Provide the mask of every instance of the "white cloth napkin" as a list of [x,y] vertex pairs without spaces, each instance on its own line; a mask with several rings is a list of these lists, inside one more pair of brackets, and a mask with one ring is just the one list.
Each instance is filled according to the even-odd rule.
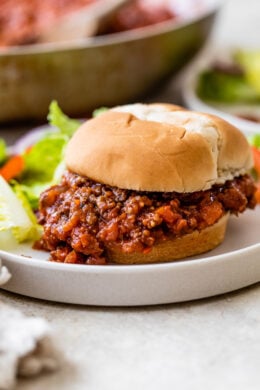
[[[0,390],[13,389],[15,385],[17,376],[31,376],[39,374],[44,371],[52,371],[57,370],[61,362],[61,357],[59,352],[55,347],[53,341],[53,336],[49,325],[43,318],[27,317],[18,310],[11,307],[5,304],[0,301]],[[6,267],[2,266],[0,258],[0,286],[8,281],[11,276]]]

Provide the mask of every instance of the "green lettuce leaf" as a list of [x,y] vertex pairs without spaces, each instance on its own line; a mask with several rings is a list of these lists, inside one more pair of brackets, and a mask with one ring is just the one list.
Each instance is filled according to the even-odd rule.
[[80,125],[80,122],[76,120],[68,118],[61,110],[56,101],[53,101],[50,106],[50,109],[48,117],[51,125],[55,126],[57,130],[48,132],[37,142],[32,146],[30,150],[25,152],[23,155],[25,163],[25,167],[20,179],[20,189],[34,210],[38,208],[38,204],[40,195],[43,191],[52,185],[57,184],[61,177],[65,169],[64,156],[64,152],[67,144],[70,138]]
[[245,77],[248,83],[254,90],[259,96],[260,94],[260,51],[258,50],[240,50],[235,53],[235,60],[240,64],[244,71],[245,75]]
[[251,136],[248,139],[250,144],[260,149],[260,134],[255,134]]
[[[64,156],[64,152],[68,141],[80,124],[80,121],[68,118],[61,110],[56,102],[52,102],[50,106],[50,112],[48,117],[50,124],[58,128],[54,131],[49,131],[28,150],[23,153],[25,168],[19,178],[19,182],[14,179],[9,185],[0,175],[0,248],[6,247],[8,241],[13,240],[19,243],[28,240],[38,240],[40,227],[37,223],[33,210],[37,210],[40,194],[47,188],[59,182],[65,169]],[[0,163],[5,160],[7,155],[5,143],[0,140]]]
[[42,183],[51,181],[53,177],[55,171],[57,167],[63,158],[64,154],[64,149],[67,143],[68,139],[67,137],[61,134],[57,133],[50,133],[49,135],[39,141],[32,147],[28,153],[24,153],[25,168],[21,179],[22,183],[28,185],[33,184],[38,182]]
[[4,140],[0,138],[0,165],[2,165],[5,161],[7,157],[7,149],[6,144]]
[[37,209],[40,195],[46,188],[56,183],[55,180],[55,174],[57,169],[63,161],[64,155],[64,150],[68,140],[68,136],[58,133],[50,133],[35,144],[28,152],[23,155],[25,163],[25,167],[20,180],[21,189],[28,200],[33,209]]
[[37,219],[30,205],[30,203],[27,198],[24,194],[24,192],[20,183],[15,180],[12,180],[11,185],[11,187],[13,191],[14,192],[21,203],[29,218],[34,226],[38,225],[37,224]]
[[109,110],[108,109],[107,107],[101,107],[93,111],[92,116],[95,117],[96,117],[105,112]]
[[76,130],[77,130],[81,123],[80,121],[73,119],[69,118],[68,116],[64,114],[56,101],[52,101],[49,108],[49,113],[47,117],[49,124],[58,128],[61,133],[71,137]]
[[197,93],[200,98],[204,100],[213,101],[221,103],[251,103],[260,102],[260,95],[247,81],[246,77],[243,75],[229,74],[216,70],[206,70],[200,74],[198,81],[197,88]]
[[41,177],[39,181],[33,180],[33,178],[29,176],[28,180],[29,181],[25,180],[20,183],[19,184],[20,190],[26,198],[32,209],[33,210],[38,210],[39,200],[41,193],[51,186],[59,183],[63,174],[65,170],[65,163],[63,159],[56,167],[53,173],[47,181],[41,181]]
[[27,201],[19,191],[14,192],[5,180],[0,176],[0,248],[3,249],[6,245],[6,238],[9,236],[13,238],[20,243],[29,240],[37,240],[39,236],[39,232],[35,217],[33,215],[27,202]]

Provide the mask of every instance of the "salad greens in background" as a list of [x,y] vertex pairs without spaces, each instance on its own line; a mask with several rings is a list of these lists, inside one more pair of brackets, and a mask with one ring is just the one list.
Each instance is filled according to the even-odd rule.
[[203,100],[219,103],[227,103],[234,104],[238,103],[255,104],[260,104],[260,50],[238,50],[233,55],[232,62],[226,63],[220,59],[220,61],[213,64],[209,68],[202,71],[199,77],[197,87],[197,95]]

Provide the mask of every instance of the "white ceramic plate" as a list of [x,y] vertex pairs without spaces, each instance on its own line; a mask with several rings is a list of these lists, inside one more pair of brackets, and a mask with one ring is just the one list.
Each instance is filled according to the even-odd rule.
[[215,48],[212,50],[208,49],[201,54],[195,61],[189,65],[184,74],[181,86],[181,91],[184,103],[189,109],[212,114],[219,116],[231,123],[247,135],[249,136],[260,132],[260,123],[256,123],[245,119],[239,118],[235,113],[244,113],[250,115],[256,114],[260,117],[260,106],[238,105],[233,106],[221,105],[210,105],[199,98],[196,93],[196,88],[198,76],[202,70],[206,69],[212,61],[222,59],[229,58],[232,51],[232,48],[225,48]]
[[48,261],[48,253],[32,250],[30,244],[13,247],[10,252],[0,251],[1,258],[12,274],[11,280],[4,286],[6,290],[31,297],[60,302],[94,305],[111,306],[132,306],[162,304],[198,299],[228,292],[256,283],[260,281],[260,206],[253,211],[248,211],[238,218],[231,216],[225,240],[219,247],[208,253],[186,260],[162,264],[125,266],[121,265],[93,266],[56,263]]

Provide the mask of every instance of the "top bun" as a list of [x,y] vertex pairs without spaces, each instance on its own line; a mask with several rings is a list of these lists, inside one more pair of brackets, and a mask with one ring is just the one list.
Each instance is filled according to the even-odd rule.
[[143,191],[176,192],[191,192],[209,189],[213,185],[222,183],[244,173],[252,167],[252,159],[250,147],[244,135],[236,128],[222,119],[212,115],[187,110],[171,104],[133,104],[113,108],[88,121],[81,126],[69,142],[66,152],[66,164],[69,170],[98,182],[121,188]]

